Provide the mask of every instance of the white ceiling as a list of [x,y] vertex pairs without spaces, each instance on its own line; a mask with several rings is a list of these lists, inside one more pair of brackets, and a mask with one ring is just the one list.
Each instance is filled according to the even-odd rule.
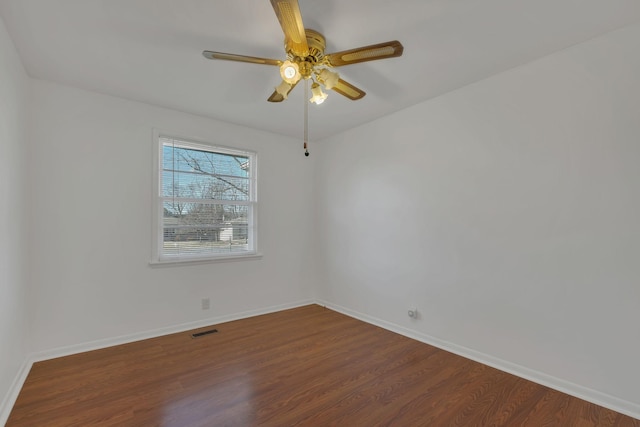
[[[266,100],[280,80],[277,67],[206,59],[200,53],[208,50],[279,59],[284,59],[282,31],[269,0],[0,0],[0,12],[30,76],[81,88],[296,137],[302,136],[304,88],[297,86],[284,103],[270,103]],[[368,93],[361,101],[351,101],[333,92],[322,106],[310,105],[310,140],[318,140],[613,30],[640,21],[640,0],[299,0],[305,27],[320,31],[327,37],[327,53],[397,39],[405,46],[404,55],[398,58],[362,63],[339,68],[340,76]]]

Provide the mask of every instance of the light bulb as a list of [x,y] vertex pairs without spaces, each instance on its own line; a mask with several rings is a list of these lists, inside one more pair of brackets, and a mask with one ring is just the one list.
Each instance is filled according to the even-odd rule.
[[289,66],[285,68],[284,73],[286,78],[291,79],[295,76],[296,72],[295,68],[293,66]]
[[281,65],[280,69],[280,73],[283,80],[292,85],[296,84],[300,80],[301,76],[298,64],[289,60],[287,60]]

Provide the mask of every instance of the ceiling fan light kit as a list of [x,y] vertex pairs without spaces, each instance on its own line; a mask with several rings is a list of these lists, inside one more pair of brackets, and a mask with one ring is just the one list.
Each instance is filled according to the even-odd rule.
[[322,104],[327,97],[328,95],[322,91],[322,89],[318,83],[314,82],[311,87],[312,96],[309,100],[309,101],[318,105]]
[[[364,91],[341,79],[338,73],[331,70],[336,67],[362,62],[402,56],[404,46],[398,41],[391,41],[357,48],[325,55],[326,40],[323,34],[311,29],[305,29],[297,0],[270,0],[285,37],[284,44],[286,56],[286,61],[210,51],[204,51],[203,54],[206,58],[214,60],[229,60],[257,64],[278,66],[282,80],[268,99],[269,102],[282,102],[301,79],[310,80],[312,96],[308,101],[320,105],[327,97],[321,86],[328,90],[332,90],[352,100],[357,100],[367,95]],[[307,149],[307,112],[305,107],[305,155],[309,155]],[[305,93],[307,87],[305,82]]]
[[296,84],[302,77],[298,63],[290,61],[291,60],[286,60],[280,67],[280,74],[284,82],[288,83],[290,85]]
[[275,89],[276,93],[282,96],[284,98],[282,99],[287,99],[288,94],[292,87],[292,84],[290,84],[283,80]]
[[331,70],[325,68],[320,71],[317,75],[317,80],[324,85],[326,89],[331,90],[335,87],[339,80],[339,74],[335,72],[329,71]]

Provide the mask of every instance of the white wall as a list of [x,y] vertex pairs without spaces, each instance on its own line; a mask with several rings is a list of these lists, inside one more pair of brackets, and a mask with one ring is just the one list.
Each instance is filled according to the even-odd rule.
[[27,336],[29,332],[27,299],[28,291],[25,263],[27,247],[25,234],[27,230],[24,218],[27,212],[26,181],[26,160],[29,81],[2,20],[0,18],[0,425],[3,421],[4,407],[11,404],[9,393],[25,360],[28,350]]
[[[312,211],[311,194],[308,190],[312,181],[311,163],[302,154],[299,141],[226,123],[39,81],[33,81],[33,126],[30,156],[32,251],[30,266],[32,273],[34,318],[33,351],[38,352],[151,331],[167,327],[252,312],[311,300],[311,280],[308,274],[310,229],[308,219]],[[265,255],[259,260],[171,267],[151,267],[152,169],[152,131],[154,127],[188,137],[195,137],[228,146],[257,150],[259,158],[259,249]],[[203,296],[211,298],[211,310],[201,311],[200,300]]]
[[[640,405],[640,327],[640,222],[640,143],[640,56],[640,27],[634,25],[318,143],[309,159],[302,156],[298,141],[221,122],[39,81],[32,81],[29,152],[25,154],[29,82],[3,26],[0,30],[0,223],[0,396],[6,395],[28,352],[43,352],[200,321],[296,304],[316,296],[335,306],[530,369]],[[263,260],[157,268],[147,265],[151,255],[151,135],[154,127],[227,145],[255,149],[260,155],[260,241]],[[202,297],[211,297],[212,311],[199,310]],[[405,310],[418,307],[420,319],[410,322]],[[24,234],[30,235],[28,266],[25,257]],[[316,162],[315,191],[310,191]],[[26,343],[32,321],[31,343]]]
[[[429,337],[559,379],[559,383],[597,390],[640,416],[640,112],[640,24],[614,32],[368,124],[316,144],[319,257],[325,276],[320,278],[319,297],[337,307]],[[410,307],[419,309],[420,319],[411,322],[406,313]]]

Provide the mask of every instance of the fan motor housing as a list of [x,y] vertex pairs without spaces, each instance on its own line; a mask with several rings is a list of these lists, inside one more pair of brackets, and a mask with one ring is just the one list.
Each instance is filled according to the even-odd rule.
[[320,33],[314,30],[310,29],[306,29],[305,32],[307,40],[308,45],[310,50],[314,50],[319,51],[323,56],[326,46],[326,41],[324,36]]
[[[305,29],[306,38],[309,49],[309,53],[307,57],[299,59],[305,62],[309,62],[313,65],[321,63],[324,57],[324,53],[326,46],[326,40],[324,36],[320,33],[314,30],[310,29]],[[295,60],[295,56],[287,46],[286,49],[290,60]]]

